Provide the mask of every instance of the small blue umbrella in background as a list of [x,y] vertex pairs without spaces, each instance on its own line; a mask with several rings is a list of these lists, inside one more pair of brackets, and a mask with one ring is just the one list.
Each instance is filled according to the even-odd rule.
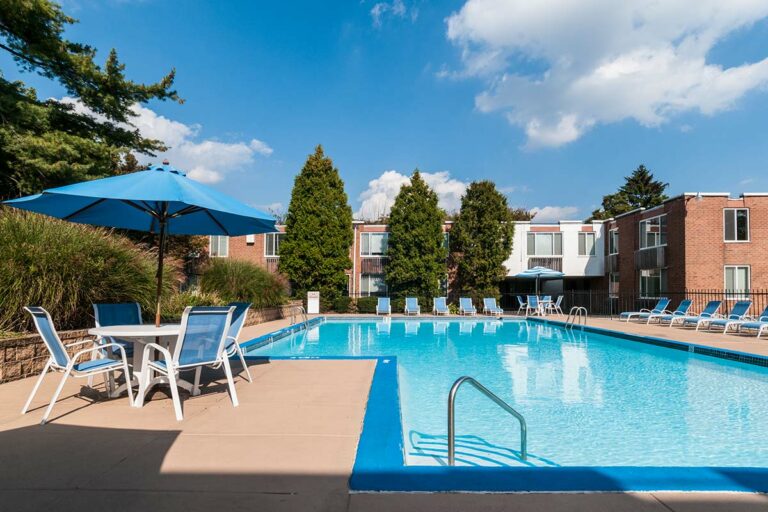
[[521,278],[536,279],[536,292],[537,296],[539,292],[539,281],[543,279],[558,279],[562,278],[566,275],[562,272],[545,267],[537,266],[514,275],[517,278]]
[[186,173],[169,165],[165,160],[161,166],[150,165],[148,170],[45,190],[41,193],[3,202],[10,206],[78,223],[148,232],[159,235],[157,282],[156,325],[160,324],[160,306],[165,244],[167,235],[217,235],[234,236],[272,232],[276,231],[275,218],[214,189],[186,177]]

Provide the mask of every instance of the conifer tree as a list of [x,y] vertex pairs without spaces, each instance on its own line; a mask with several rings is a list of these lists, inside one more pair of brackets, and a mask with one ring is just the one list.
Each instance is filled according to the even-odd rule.
[[468,295],[477,300],[486,297],[499,297],[499,283],[505,278],[507,271],[503,264],[511,254],[514,230],[513,214],[508,207],[506,197],[496,190],[494,183],[489,181],[472,182],[462,198],[460,211],[451,231],[451,263],[456,273],[456,291],[463,295]]
[[625,182],[616,193],[603,196],[601,209],[594,210],[589,220],[596,219],[607,219],[641,207],[650,208],[659,205],[669,197],[664,193],[669,184],[656,180],[652,172],[641,164],[634,170],[630,176],[625,177]]
[[296,176],[286,219],[286,235],[280,246],[279,270],[290,280],[294,294],[301,297],[311,290],[320,291],[323,304],[327,304],[346,293],[348,280],[346,272],[352,265],[349,252],[353,237],[352,224],[352,212],[347,200],[343,182],[331,159],[325,156],[322,148],[319,144],[314,153],[309,156],[301,172]]
[[441,279],[445,278],[447,252],[445,247],[442,225],[445,214],[438,206],[438,198],[416,170],[411,177],[410,183],[402,186],[391,210],[389,220],[389,228],[388,261],[386,265],[386,280],[390,295],[397,297],[413,296],[429,299],[439,294]]

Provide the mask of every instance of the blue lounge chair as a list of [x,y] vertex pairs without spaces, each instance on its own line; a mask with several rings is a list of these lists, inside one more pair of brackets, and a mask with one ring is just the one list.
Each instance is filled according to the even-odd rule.
[[405,300],[404,315],[420,315],[420,307],[418,303],[418,299],[414,297],[407,297]]
[[672,312],[666,311],[660,314],[651,314],[648,318],[648,324],[650,324],[652,320],[657,320],[659,324],[666,322],[671,322],[675,317],[682,316],[682,317],[686,316],[692,304],[692,300],[686,299],[681,301],[676,310]]
[[541,314],[541,310],[539,302],[538,297],[534,295],[528,295],[526,299],[527,300],[526,307],[526,316],[537,314],[539,315]]
[[768,305],[765,309],[757,319],[755,319],[739,322],[738,327],[740,332],[746,330],[753,330],[757,332],[757,338],[760,338],[763,332],[768,332]]
[[467,315],[474,316],[478,313],[472,302],[471,298],[465,297],[459,298],[459,311],[460,315]]
[[[236,307],[233,313],[227,340],[226,352],[228,357],[238,356],[245,372],[248,381],[252,382],[251,376],[238,340],[248,314],[248,312],[252,304],[245,302],[232,302],[227,305]],[[199,373],[201,369],[198,369],[198,375]],[[197,379],[200,378],[196,375]]]
[[527,303],[523,300],[521,296],[517,295],[516,298],[519,306],[517,311],[518,315],[522,314],[522,312],[526,310],[527,306]]
[[[139,388],[138,405],[142,406],[146,392],[155,380],[150,378],[153,372],[166,377],[160,381],[168,384],[170,388],[177,421],[183,420],[183,416],[177,384],[179,372],[207,366],[217,369],[223,367],[227,378],[230,397],[234,408],[239,405],[229,360],[226,349],[231,322],[235,306],[217,307],[199,307],[186,307],[182,317],[180,331],[177,341],[171,350],[155,343],[146,343],[142,355],[142,366],[146,371]],[[156,351],[163,357],[159,360],[150,360],[150,356]],[[195,391],[199,383],[195,382]]]
[[391,306],[389,297],[379,297],[377,302],[376,315],[391,315]]
[[449,309],[447,305],[447,297],[437,297],[433,299],[433,314],[438,315],[449,315]]
[[707,326],[707,330],[712,330],[712,327],[723,327],[723,333],[727,332],[730,327],[739,323],[737,322],[744,320],[751,306],[751,300],[746,300],[744,301],[739,301],[735,303],[727,317],[721,318],[711,318],[706,322]]
[[690,324],[695,325],[697,331],[700,324],[716,316],[719,309],[722,303],[720,300],[714,300],[708,302],[703,311],[699,315],[689,316],[675,317],[670,320],[670,328],[676,323],[680,323],[683,328]]
[[628,323],[632,318],[641,319],[639,320],[648,319],[651,314],[664,314],[667,307],[671,301],[667,298],[660,298],[653,309],[646,309],[644,308],[639,311],[631,312],[622,312],[620,315],[620,319],[626,320]]
[[498,307],[495,298],[483,298],[483,314],[488,315],[503,315],[504,311]]
[[[68,376],[79,377],[77,378],[122,371],[128,383],[131,378],[124,348],[117,343],[99,344],[90,339],[65,345],[59,337],[48,312],[41,307],[25,307],[24,309],[31,314],[38,332],[50,354],[49,358],[35,384],[22,410],[22,414],[26,413],[44,378],[49,370],[63,372],[62,378],[41,420],[41,425],[45,424],[63,388]],[[120,355],[120,359],[96,358],[105,349],[115,349]],[[68,348],[91,343],[91,347],[81,350],[70,356],[67,351]],[[129,404],[133,406],[133,395],[131,387],[127,386]],[[91,354],[91,360],[79,362],[82,357]]]

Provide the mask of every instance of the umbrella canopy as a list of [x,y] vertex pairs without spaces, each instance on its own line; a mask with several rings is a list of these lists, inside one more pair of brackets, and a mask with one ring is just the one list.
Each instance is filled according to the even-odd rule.
[[232,236],[272,232],[276,231],[275,220],[271,215],[250,207],[221,192],[186,177],[186,173],[165,163],[160,166],[150,165],[148,170],[50,189],[38,194],[4,202],[10,206],[74,222],[99,226],[137,230],[160,235],[158,257],[156,322],[159,326],[163,259],[166,235],[221,235]]
[[523,278],[536,279],[536,292],[538,295],[539,285],[539,281],[542,279],[557,279],[562,278],[566,275],[562,272],[545,267],[537,266],[514,275],[517,278]]

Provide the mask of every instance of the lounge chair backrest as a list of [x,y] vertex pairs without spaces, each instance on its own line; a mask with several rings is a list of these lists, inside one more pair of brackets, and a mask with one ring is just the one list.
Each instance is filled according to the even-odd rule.
[[743,317],[748,311],[751,305],[751,301],[739,301],[735,303],[731,310],[730,314],[728,315],[728,319],[739,319]]
[[417,298],[411,297],[407,297],[406,300],[406,309],[410,311],[418,309],[418,302]]
[[521,296],[517,295],[516,298],[518,302],[519,306],[524,307],[526,303],[525,302],[522,298]]
[[472,303],[471,298],[466,297],[462,297],[461,299],[460,297],[460,308],[464,311],[471,311],[474,309],[474,305]]
[[120,325],[142,325],[141,309],[139,304],[134,301],[129,303],[93,303],[95,322],[96,327],[102,327]]
[[231,306],[219,307],[200,306],[196,307],[187,307],[183,313],[179,338],[174,355],[174,359],[180,366],[204,364],[213,364],[218,361],[226,340],[235,307]]
[[661,298],[656,305],[652,311],[652,312],[657,313],[661,313],[666,310],[666,309],[669,305],[671,301],[667,298]]
[[529,307],[534,308],[538,307],[538,297],[534,295],[531,295],[527,296],[527,302]]
[[442,311],[447,309],[447,304],[446,297],[437,297],[433,299],[434,301],[434,308],[439,311]]
[[377,306],[377,310],[380,311],[384,310],[388,310],[390,304],[390,300],[389,297],[379,297],[378,299]]
[[682,301],[681,301],[676,310],[675,313],[681,314],[685,314],[689,310],[692,303],[692,300],[686,299]]
[[247,314],[252,304],[248,302],[231,302],[227,305],[230,307],[234,306],[235,308],[233,312],[230,326],[228,336],[230,342],[229,345],[237,340],[244,325],[244,323],[247,318]]
[[764,321],[768,320],[768,306],[766,306],[764,310],[760,315],[757,320]]
[[702,317],[710,317],[716,314],[720,307],[723,301],[717,300],[709,301],[700,315]]
[[55,364],[60,367],[65,367],[70,363],[70,358],[63,343],[60,339],[53,324],[52,320],[48,312],[43,307],[25,307],[24,309],[32,315],[36,327],[47,348],[48,349]]
[[485,298],[483,299],[484,307],[485,309],[494,310],[496,309],[496,299],[494,298]]
[[556,307],[559,307],[561,304],[563,299],[563,295],[561,295],[557,297],[555,304]]

